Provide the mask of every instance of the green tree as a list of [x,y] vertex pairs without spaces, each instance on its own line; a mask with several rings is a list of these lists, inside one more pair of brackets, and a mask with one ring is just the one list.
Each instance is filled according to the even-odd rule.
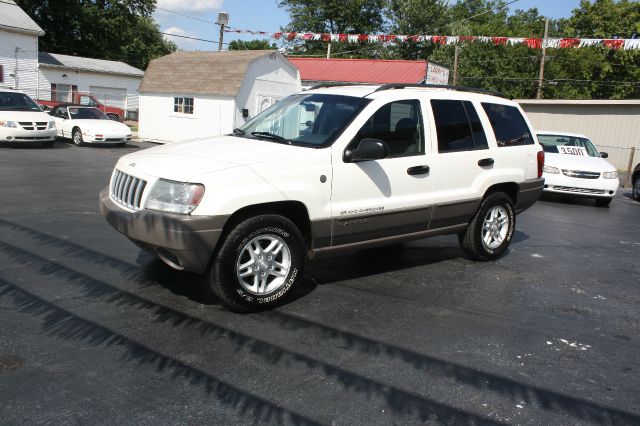
[[66,1],[50,0],[17,0],[18,5],[43,28],[46,34],[38,40],[40,51],[89,57],[93,58],[122,61],[144,70],[151,59],[176,51],[176,45],[172,42],[164,40],[158,26],[150,16],[156,6],[156,0],[70,0]]
[[248,41],[236,40],[232,40],[228,46],[228,50],[276,50],[277,46],[273,43],[270,43],[269,40],[254,40]]

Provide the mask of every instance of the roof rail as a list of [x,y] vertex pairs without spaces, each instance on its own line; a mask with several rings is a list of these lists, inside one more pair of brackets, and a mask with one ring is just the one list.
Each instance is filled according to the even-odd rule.
[[464,91],[471,92],[487,94],[505,98],[507,98],[504,94],[479,88],[470,87],[464,86],[442,85],[436,84],[416,84],[394,83],[386,84],[381,86],[375,90],[376,92],[380,91],[397,89],[412,88],[436,88],[460,91]]
[[312,90],[322,88],[338,87],[343,86],[363,86],[375,85],[371,83],[367,83],[345,82],[326,82],[328,83],[323,83],[317,84],[309,88],[308,90]]

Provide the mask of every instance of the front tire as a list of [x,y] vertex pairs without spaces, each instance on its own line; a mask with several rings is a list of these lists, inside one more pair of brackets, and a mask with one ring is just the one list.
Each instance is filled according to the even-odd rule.
[[510,244],[515,228],[515,212],[512,200],[506,193],[496,192],[489,195],[484,199],[475,215],[465,230],[459,234],[459,242],[461,247],[470,258],[481,261],[495,260],[504,254]]
[[634,178],[633,183],[632,195],[635,201],[640,201],[640,176],[638,176]]
[[299,230],[290,220],[282,216],[269,214],[253,217],[245,220],[234,227],[225,239],[212,264],[210,272],[210,285],[215,294],[220,298],[224,306],[233,311],[243,313],[254,312],[273,307],[285,300],[302,277],[306,260],[306,246]]
[[79,128],[75,128],[72,133],[72,139],[73,143],[77,146],[82,146],[84,142],[83,139],[81,130]]

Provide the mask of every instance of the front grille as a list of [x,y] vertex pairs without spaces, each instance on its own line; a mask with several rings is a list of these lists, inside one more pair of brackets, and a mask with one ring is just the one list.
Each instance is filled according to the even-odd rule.
[[53,138],[49,136],[48,136],[26,137],[28,136],[18,136],[14,138],[14,140],[19,141],[26,141],[45,140],[50,140]]
[[120,204],[131,209],[140,210],[142,195],[146,185],[146,181],[142,179],[129,175],[116,169],[115,173],[112,180],[110,190],[110,194],[114,200]]
[[576,193],[593,194],[605,194],[605,192],[606,191],[602,190],[583,188],[570,187],[562,186],[553,186],[552,188],[559,191],[563,191]]
[[594,172],[585,171],[573,170],[569,170],[563,169],[562,171],[565,176],[577,178],[588,179],[597,179],[600,177],[600,173]]
[[120,142],[124,141],[123,138],[108,138],[106,139],[105,140],[105,141],[110,142]]
[[48,122],[19,122],[20,126],[26,130],[40,130],[38,131],[46,130],[48,126]]

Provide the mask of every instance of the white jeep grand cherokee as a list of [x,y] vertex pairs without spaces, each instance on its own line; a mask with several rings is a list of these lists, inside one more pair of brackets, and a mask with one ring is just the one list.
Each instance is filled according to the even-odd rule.
[[189,141],[157,147],[122,157],[114,169],[109,186],[100,193],[100,210],[113,227],[175,268],[200,273],[208,271],[211,287],[227,308],[244,313],[279,304],[302,278],[306,260],[323,254],[393,243],[442,234],[458,234],[462,249],[476,260],[494,260],[505,252],[514,233],[515,215],[534,204],[543,189],[542,169],[545,156],[530,125],[518,105],[503,98],[442,87],[392,84],[378,87],[365,85],[320,87],[285,98],[227,136]]

